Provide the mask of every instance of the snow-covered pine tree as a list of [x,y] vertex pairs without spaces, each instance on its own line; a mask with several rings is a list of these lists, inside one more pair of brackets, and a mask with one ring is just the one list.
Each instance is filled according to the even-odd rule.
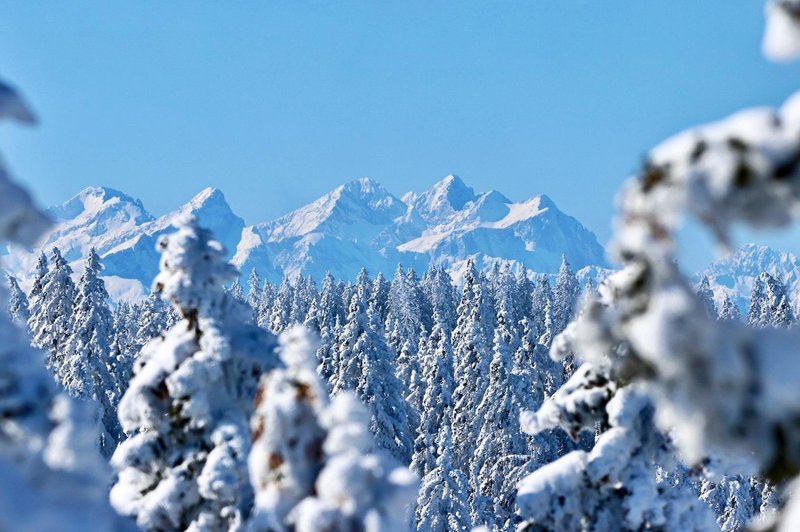
[[717,317],[717,309],[714,300],[714,294],[710,286],[709,278],[704,274],[698,286],[697,291],[698,298],[702,301],[705,306],[709,316],[713,317]]
[[257,325],[265,329],[269,329],[273,304],[274,304],[275,294],[274,286],[270,283],[268,279],[265,279],[261,290],[259,304],[256,321]]
[[518,321],[524,318],[530,318],[532,310],[532,296],[534,289],[534,284],[528,276],[528,272],[525,268],[521,268],[515,275],[516,293],[515,291],[516,303],[518,307]]
[[580,292],[580,287],[577,279],[569,264],[565,255],[562,255],[562,259],[559,271],[557,275],[553,292],[552,307],[553,333],[557,334],[561,332],[572,319],[574,316],[579,302]]
[[23,327],[27,327],[27,322],[30,316],[28,298],[24,292],[20,287],[16,278],[12,274],[7,274],[7,281],[9,289],[8,312],[14,322]]
[[719,314],[719,319],[723,319],[730,320],[739,321],[741,318],[740,312],[738,306],[732,298],[728,294],[724,294],[722,303],[720,307]]
[[748,313],[748,323],[753,326],[762,327],[781,327],[786,328],[794,322],[794,316],[789,303],[787,290],[785,284],[770,274],[763,271],[755,281]]
[[380,315],[382,324],[384,323],[387,317],[389,302],[389,294],[391,285],[380,271],[376,276],[373,282],[370,297],[370,301],[374,302],[376,308]]
[[747,324],[751,326],[757,326],[764,325],[760,323],[762,313],[765,303],[765,278],[768,274],[763,273],[758,276],[754,282],[750,297],[747,315],[746,317]]
[[342,321],[346,318],[345,307],[350,301],[342,301],[342,295],[339,286],[330,272],[326,272],[323,280],[320,294],[319,317],[319,325],[321,331],[327,329],[333,332],[337,317]]
[[169,315],[170,310],[167,304],[163,301],[158,293],[151,292],[142,302],[136,305],[134,320],[135,320],[133,343],[134,356],[136,356],[143,346],[153,339],[164,335],[168,328]]
[[317,301],[319,296],[317,292],[315,284],[311,276],[303,277],[298,277],[293,297],[290,318],[290,324],[303,324],[308,315],[308,311],[312,304]]
[[766,275],[765,284],[765,298],[760,317],[760,325],[767,326],[788,328],[794,321],[794,316],[789,303],[788,292],[784,283],[775,277],[770,275]]
[[28,321],[28,327],[31,332],[33,343],[46,352],[45,363],[47,368],[57,375],[64,361],[64,349],[68,340],[72,333],[73,325],[72,321],[74,304],[76,297],[76,288],[71,278],[72,270],[60,253],[59,249],[54,247],[50,261],[51,267],[42,280],[42,290],[40,295],[31,301],[31,315]]
[[420,334],[418,344],[412,347],[409,341],[404,341],[396,360],[397,377],[406,400],[406,407],[411,439],[413,440],[413,435],[420,423],[420,416],[423,385],[421,372],[420,357],[418,350],[422,344],[426,344],[425,338],[427,334],[423,329]]
[[270,315],[269,329],[276,333],[283,331],[291,322],[292,308],[295,288],[291,283],[288,276],[284,275],[281,283],[274,298]]
[[161,270],[154,282],[154,289],[170,302],[182,319],[161,338],[154,339],[145,346],[136,363],[133,379],[119,406],[119,420],[129,437],[116,450],[111,461],[119,477],[111,492],[111,502],[120,513],[134,517],[141,528],[148,530],[233,530],[242,526],[251,509],[253,499],[246,464],[250,441],[249,422],[260,374],[276,365],[273,336],[252,324],[251,310],[224,290],[223,285],[239,275],[225,259],[225,249],[192,217],[179,220],[176,233],[160,238]]
[[520,482],[517,500],[520,515],[529,527],[550,530],[709,530],[714,528],[714,515],[697,497],[694,487],[688,483],[674,480],[679,475],[670,442],[653,424],[653,407],[647,395],[635,386],[628,386],[621,389],[587,364],[580,367],[569,381],[535,413],[526,413],[522,420],[526,433],[536,434],[543,430],[561,427],[575,437],[583,430],[593,431],[598,422],[608,424],[591,451],[576,450],[535,471]]
[[[22,329],[13,324],[3,304],[0,308],[0,529],[29,531],[40,530],[57,530],[72,532],[95,529],[114,530],[116,518],[106,501],[107,472],[101,459],[94,449],[93,431],[82,409],[66,397],[57,394],[55,383],[44,367],[42,354],[32,348]],[[36,208],[27,192],[13,182],[4,167],[0,163],[0,243],[10,242],[29,247],[34,246],[49,224],[45,215]],[[22,100],[12,88],[0,81],[0,121],[11,118],[30,123],[35,120]],[[0,301],[7,295],[0,285]]]
[[109,297],[103,281],[99,276],[102,267],[96,251],[92,248],[86,258],[83,272],[79,282],[72,318],[73,322],[72,332],[64,347],[63,362],[58,367],[56,377],[60,384],[73,397],[92,402],[98,416],[99,433],[99,447],[104,457],[110,457],[117,444],[122,438],[122,431],[119,425],[114,404],[115,386],[109,341],[113,338],[113,318],[107,302]]
[[490,342],[487,338],[487,305],[481,280],[475,268],[473,260],[469,258],[464,278],[461,298],[457,311],[457,324],[452,333],[455,385],[453,396],[454,405],[452,434],[456,446],[454,457],[456,466],[464,471],[469,471],[481,423],[475,418],[475,411],[485,393],[491,355]]
[[432,330],[433,324],[433,310],[430,301],[426,298],[424,289],[421,281],[414,269],[410,268],[406,271],[407,282],[413,298],[415,305],[419,307],[419,314],[422,325],[426,331]]
[[248,278],[248,288],[246,301],[251,308],[257,320],[257,314],[260,307],[261,297],[261,280],[255,268],[252,268]]
[[44,278],[48,272],[49,268],[48,260],[44,251],[40,250],[37,260],[37,262],[34,273],[33,281],[30,293],[28,294],[29,306],[29,315],[33,305],[35,305],[42,292],[44,285]]
[[350,392],[343,392],[329,405],[324,384],[315,371],[315,345],[308,331],[301,327],[292,327],[280,336],[280,355],[286,369],[275,369],[262,378],[251,423],[254,440],[249,459],[250,473],[256,495],[255,510],[247,528],[252,532],[316,532],[320,530],[345,530],[357,532],[402,531],[407,529],[409,508],[416,493],[417,483],[413,476],[382,451],[375,452],[373,438],[368,428],[371,416]]
[[473,521],[491,527],[506,528],[515,508],[511,506],[503,507],[501,489],[510,472],[529,459],[524,438],[520,437],[519,417],[521,409],[513,380],[513,360],[518,344],[507,318],[510,302],[505,295],[500,305],[497,324],[494,333],[492,355],[488,376],[488,384],[475,413],[480,428],[470,474],[470,482],[473,495],[471,499],[471,513]]
[[[400,265],[398,265],[388,293],[388,314],[386,320],[386,326],[389,344],[398,354],[404,342],[409,342],[409,345],[417,346],[418,341],[418,335],[423,323],[422,317],[421,290],[419,283],[415,283],[416,277],[409,276]],[[413,271],[409,269],[409,273]]]
[[317,299],[312,299],[303,323],[306,328],[316,336],[320,335],[319,315],[320,313],[318,306],[319,304]]
[[421,337],[419,354],[423,373],[424,391],[420,413],[420,422],[414,446],[414,454],[410,468],[423,479],[436,466],[437,450],[437,438],[446,424],[449,425],[451,421],[450,417],[454,407],[453,394],[455,387],[452,349],[449,337],[437,312],[434,316],[434,328],[428,341]]
[[495,310],[500,313],[501,306],[506,320],[505,328],[511,333],[513,337],[518,337],[517,325],[523,315],[521,311],[520,296],[517,290],[516,278],[511,271],[510,266],[506,263],[500,267],[496,277],[492,283],[492,293]]
[[[561,390],[576,398],[561,397],[559,409],[540,409],[539,419],[557,422],[562,413],[582,414],[591,421],[609,395],[607,382],[618,388],[605,406],[611,428],[603,432],[589,456],[574,453],[537,471],[532,479],[520,485],[521,513],[546,524],[556,518],[558,526],[571,527],[561,519],[588,512],[575,504],[588,499],[564,497],[565,506],[553,507],[554,491],[572,491],[587,480],[619,486],[623,500],[641,487],[647,491],[624,510],[624,523],[639,527],[651,516],[667,524],[677,512],[669,510],[677,490],[655,491],[641,482],[651,475],[624,478],[639,461],[632,458],[651,447],[647,443],[661,431],[640,429],[648,418],[656,421],[691,465],[718,451],[728,460],[746,459],[771,481],[785,487],[796,484],[800,461],[798,414],[797,332],[710,318],[682,271],[675,255],[677,233],[688,217],[700,222],[723,246],[730,246],[733,228],[784,228],[798,218],[798,195],[791,192],[800,189],[800,95],[796,94],[779,109],[758,108],[740,112],[717,123],[691,128],[651,150],[639,174],[625,184],[620,197],[614,249],[624,269],[606,280],[605,301],[589,301],[568,329],[571,345],[557,346],[556,352],[573,351],[585,360],[593,375],[580,371]],[[800,58],[800,0],[785,0],[768,3],[764,49],[771,58],[785,60]],[[800,524],[800,499],[787,490],[788,500],[767,526],[777,530],[796,530]],[[759,305],[751,305],[747,321],[754,324]],[[597,477],[589,468],[598,460]],[[577,399],[589,406],[588,410],[576,406]],[[689,517],[685,504],[677,509]],[[625,391],[629,399],[617,400]],[[655,414],[647,414],[654,402]],[[659,463],[656,455],[648,463]]]
[[366,331],[368,327],[366,295],[364,286],[360,286],[357,293],[353,294],[350,303],[347,319],[342,328],[337,340],[335,357],[333,363],[333,372],[330,382],[330,388],[334,396],[344,390],[354,390],[360,381],[363,369],[361,366],[362,360],[359,356],[365,349],[364,343],[367,336]]
[[245,302],[246,299],[243,288],[237,276],[233,281],[229,291],[232,297],[238,301]]
[[110,352],[114,385],[112,403],[116,410],[122,396],[127,389],[131,377],[134,360],[139,351],[135,349],[135,338],[133,328],[137,325],[131,311],[131,304],[121,301],[114,312],[113,317],[113,329],[114,333],[110,348]]
[[[317,357],[318,363],[317,370],[319,375],[325,383],[330,383],[332,377],[335,373],[335,364],[337,348],[337,332],[340,328],[338,315],[335,318],[332,326],[324,321],[324,316],[327,310],[323,308],[318,310],[316,322],[319,329],[319,335],[320,339],[317,351]],[[321,301],[320,305],[324,304]]]
[[[417,523],[416,530],[423,532],[459,532],[471,530],[472,526],[469,509],[469,493],[468,478],[461,470],[454,466],[454,444],[449,422],[444,424],[436,439],[436,457],[435,466],[423,479],[417,503],[416,515]],[[450,417],[450,410],[444,410],[443,415]]]
[[700,499],[707,504],[717,514],[716,522],[722,532],[729,532],[747,529],[752,520],[762,512],[764,482],[759,481],[753,478],[748,478],[740,474],[735,474],[716,479],[702,479],[700,485]]
[[390,452],[396,460],[404,464],[410,464],[413,446],[413,429],[410,425],[408,410],[403,387],[396,376],[396,368],[394,362],[394,354],[384,340],[383,327],[380,315],[375,305],[371,303],[367,311],[367,325],[363,332],[362,341],[357,342],[355,355],[360,361],[358,365],[362,370],[356,388],[356,392],[362,402],[370,408],[372,419],[370,425],[378,446]]
[[531,327],[537,339],[543,336],[547,327],[546,320],[546,312],[548,305],[552,305],[553,295],[549,280],[546,275],[540,275],[536,280],[531,297]]
[[409,512],[418,488],[418,482],[412,473],[392,459],[385,451],[375,450],[373,438],[368,427],[371,416],[361,403],[348,391],[334,398],[330,405],[321,415],[321,424],[327,433],[324,445],[325,465],[317,477],[313,494],[305,498],[292,512],[295,532],[316,532],[322,530],[336,530],[362,532],[402,532],[408,529],[410,518]]
[[789,304],[787,295],[782,295],[776,308],[770,324],[774,327],[787,328],[791,327],[795,321],[793,312]]
[[[448,273],[442,268],[431,265],[424,276],[422,283],[425,298],[429,303],[431,310],[431,316],[438,315],[441,324],[448,331],[452,331],[456,323],[456,319],[455,288]],[[436,324],[434,319],[431,324]]]
[[323,446],[327,432],[319,423],[328,404],[327,388],[316,373],[315,345],[310,333],[300,326],[294,326],[281,333],[279,354],[285,368],[274,369],[262,378],[256,401],[256,410],[251,420],[253,443],[249,458],[250,477],[256,494],[254,513],[247,528],[251,532],[275,532],[292,530],[296,517],[292,511],[302,500],[313,495],[315,482],[324,465]]

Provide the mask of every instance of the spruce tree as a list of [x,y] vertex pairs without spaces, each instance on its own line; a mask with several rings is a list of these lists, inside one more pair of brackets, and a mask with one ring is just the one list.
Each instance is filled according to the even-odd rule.
[[294,288],[289,279],[285,274],[274,298],[270,316],[269,329],[276,333],[283,331],[291,323],[292,305],[294,298]]
[[14,322],[22,326],[27,327],[27,321],[30,316],[28,298],[19,285],[16,278],[12,275],[8,273],[7,279],[9,290],[8,312]]
[[384,340],[382,323],[376,305],[370,304],[367,313],[367,325],[363,332],[362,341],[357,343],[357,350],[355,355],[360,361],[361,374],[356,387],[356,391],[362,402],[370,408],[372,415],[370,427],[375,435],[378,446],[389,451],[400,463],[407,464],[411,462],[413,435],[409,422],[408,410],[402,386],[396,375],[394,355]]
[[[334,396],[343,390],[355,390],[362,375],[361,358],[359,354],[365,350],[366,332],[368,326],[367,319],[366,297],[362,294],[355,293],[351,298],[347,320],[342,326],[338,339],[333,367],[334,373],[331,378],[330,388]],[[359,290],[364,291],[363,286]]]
[[[441,324],[447,331],[451,331],[455,327],[456,319],[456,309],[455,288],[448,273],[442,268],[431,265],[424,276],[422,283],[425,299],[430,307],[431,316],[438,315]],[[431,326],[435,325],[435,320],[432,320]]]
[[424,338],[420,340],[420,355],[423,373],[424,391],[420,413],[420,422],[414,446],[414,454],[411,467],[422,479],[435,467],[438,450],[437,438],[445,426],[450,424],[454,404],[453,400],[454,384],[453,354],[449,338],[437,313],[434,318],[435,324],[428,343]]
[[[449,423],[445,424],[436,439],[437,452],[436,465],[423,479],[417,503],[417,530],[424,532],[437,532],[466,531],[472,529],[472,523],[469,512],[467,476],[459,469],[455,467],[453,454],[454,444]],[[446,410],[445,415],[450,415]]]
[[241,284],[238,277],[236,277],[233,282],[230,288],[230,293],[233,298],[239,301],[243,302],[246,300],[242,285]]
[[297,532],[316,532],[321,530],[366,532],[375,531],[398,531],[407,529],[409,521],[409,511],[418,487],[418,482],[406,468],[401,466],[383,451],[374,449],[374,442],[368,427],[370,415],[350,392],[336,396],[321,417],[321,425],[328,432],[323,446],[325,464],[316,479],[313,493],[301,501],[292,512],[293,520],[292,527]]
[[[475,413],[480,429],[470,475],[473,494],[472,513],[474,521],[488,525],[503,525],[511,516],[514,508],[502,506],[500,499],[503,480],[510,472],[510,466],[515,465],[509,458],[523,455],[526,451],[525,441],[520,436],[519,417],[521,410],[512,382],[513,358],[517,343],[506,318],[506,309],[501,307],[493,339],[492,360],[489,368],[488,385]],[[504,464],[506,468],[496,467]]]
[[168,319],[169,309],[167,304],[161,298],[159,294],[155,292],[151,292],[142,302],[137,305],[136,312],[136,326],[133,341],[134,350],[136,354],[152,339],[163,336],[166,332],[168,328]]
[[457,311],[457,323],[452,335],[454,362],[455,389],[453,395],[454,406],[453,415],[453,437],[456,447],[454,457],[456,465],[465,471],[469,470],[480,428],[479,421],[475,417],[476,409],[486,390],[491,350],[490,343],[487,339],[487,305],[482,284],[470,258],[467,265],[461,299]]
[[579,284],[573,271],[572,271],[565,255],[562,255],[562,259],[559,271],[557,275],[553,292],[552,317],[554,327],[553,333],[557,334],[561,332],[572,319],[575,314],[577,306],[579,302],[580,290]]
[[42,289],[40,295],[31,302],[31,315],[28,321],[28,327],[31,333],[34,344],[45,351],[45,364],[54,374],[58,375],[64,362],[64,349],[73,329],[73,312],[76,295],[76,288],[71,278],[72,270],[62,256],[58,248],[53,247],[50,261],[52,266],[42,280]]
[[265,279],[260,295],[259,304],[256,320],[257,325],[268,330],[270,325],[272,307],[274,303],[275,294],[273,285],[269,281],[268,279]]
[[704,305],[709,316],[712,317],[717,317],[717,311],[714,299],[714,294],[711,289],[709,280],[707,276],[703,275],[700,283],[697,289],[697,294],[700,300]]
[[47,258],[44,251],[40,251],[38,256],[31,290],[28,296],[29,304],[29,314],[33,306],[41,295],[44,285],[44,278],[49,270],[49,266]]
[[546,275],[540,275],[534,284],[533,291],[531,295],[531,310],[530,314],[531,320],[531,327],[537,338],[540,338],[548,327],[546,323],[546,316],[547,306],[552,305],[553,295],[549,280]]
[[260,278],[255,268],[252,268],[248,278],[248,289],[246,301],[253,311],[256,317],[260,306],[261,296],[261,283]]
[[389,333],[388,341],[391,347],[398,353],[402,347],[403,342],[407,341],[412,347],[417,345],[419,332],[424,325],[428,330],[430,326],[430,318],[424,319],[427,306],[422,288],[413,270],[403,271],[402,267],[398,265],[389,290],[388,299],[388,313],[386,319],[386,329]]
[[384,323],[387,317],[389,302],[389,294],[391,285],[384,276],[383,273],[379,272],[374,279],[371,290],[370,299],[375,305],[376,309],[379,313],[382,323]]
[[719,311],[719,318],[729,320],[739,321],[741,318],[738,306],[734,301],[728,294],[724,294],[722,304]]
[[154,289],[170,302],[182,319],[161,338],[155,338],[145,346],[137,360],[133,379],[119,406],[119,420],[129,437],[116,450],[111,461],[119,477],[111,492],[111,502],[121,514],[134,517],[141,528],[148,530],[233,530],[242,527],[253,502],[246,464],[250,441],[249,422],[260,374],[275,366],[273,336],[252,324],[251,310],[224,290],[224,284],[236,278],[238,273],[225,259],[225,250],[193,217],[179,220],[177,232],[160,238],[158,248],[162,255],[160,272],[155,280]]
[[326,387],[316,374],[314,353],[317,349],[311,336],[303,327],[295,326],[281,334],[279,353],[285,368],[274,369],[263,377],[257,395],[255,412],[251,420],[253,444],[249,457],[250,478],[256,494],[254,513],[247,528],[252,532],[289,530],[296,517],[290,514],[296,505],[314,493],[314,484],[324,465],[323,447],[326,433],[320,422],[329,402]]
[[93,402],[99,417],[100,434],[99,447],[104,456],[109,457],[122,436],[113,402],[115,385],[113,377],[113,365],[109,341],[113,338],[113,318],[107,302],[109,297],[103,281],[99,276],[102,267],[96,251],[92,247],[86,259],[83,273],[79,282],[74,309],[72,333],[64,348],[63,363],[59,365],[56,377],[61,385],[74,397]]
[[361,531],[406,529],[408,508],[416,492],[416,481],[404,468],[380,451],[375,451],[373,438],[368,429],[369,413],[350,393],[342,393],[329,405],[323,383],[316,374],[314,356],[315,348],[308,332],[298,326],[281,334],[281,358],[287,368],[274,370],[264,377],[258,395],[256,412],[251,423],[254,441],[249,460],[251,477],[256,494],[255,513],[247,528],[252,532],[343,530]]

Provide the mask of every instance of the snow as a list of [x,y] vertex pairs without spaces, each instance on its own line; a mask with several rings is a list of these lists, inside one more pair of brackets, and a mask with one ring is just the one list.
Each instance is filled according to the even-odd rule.
[[765,9],[767,21],[763,43],[763,52],[771,60],[783,62],[791,61],[800,56],[800,3],[795,0],[773,0],[768,2]]
[[[234,250],[239,240],[245,223],[230,210],[221,191],[211,188],[205,189],[180,208],[157,219],[148,212],[139,200],[116,190],[105,187],[89,187],[61,205],[50,208],[47,212],[57,222],[41,243],[44,248],[59,247],[75,271],[80,271],[80,265],[91,247],[95,247],[103,260],[105,266],[104,277],[109,280],[109,293],[123,300],[134,301],[144,296],[157,272],[158,257],[154,247],[159,236],[169,231],[172,224],[183,216],[194,215],[214,230],[227,249]],[[11,249],[5,263],[9,270],[20,273],[21,284],[26,287],[28,283],[24,276],[33,269],[37,256],[36,250],[18,246]]]
[[[448,176],[425,192],[397,198],[374,179],[363,178],[344,184],[311,203],[273,221],[248,226],[230,209],[220,189],[207,187],[175,211],[155,219],[137,199],[107,187],[91,187],[48,211],[57,223],[43,242],[46,247],[58,246],[75,271],[91,246],[95,246],[104,263],[109,292],[116,300],[137,301],[145,295],[157,271],[158,257],[154,250],[156,241],[180,216],[193,215],[210,228],[230,253],[230,258],[245,276],[254,266],[261,277],[277,282],[285,272],[292,278],[310,274],[320,280],[328,268],[339,278],[352,279],[363,265],[371,272],[390,275],[398,263],[422,271],[430,261],[449,268],[457,280],[459,265],[472,256],[483,269],[500,259],[539,272],[555,273],[563,250],[577,268],[606,265],[604,253],[595,236],[577,221],[561,212],[547,196],[536,196],[518,204],[495,191],[478,194],[456,176]],[[25,288],[30,285],[27,276],[37,260],[37,251],[18,246],[12,248],[5,264]]]

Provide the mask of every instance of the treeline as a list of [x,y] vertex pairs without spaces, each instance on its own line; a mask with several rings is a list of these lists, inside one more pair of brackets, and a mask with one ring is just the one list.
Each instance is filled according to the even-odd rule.
[[[558,427],[529,437],[520,430],[520,413],[537,410],[575,371],[571,356],[556,362],[549,355],[552,341],[570,322],[581,298],[595,290],[590,282],[583,290],[565,258],[554,280],[543,274],[532,279],[503,265],[481,273],[469,261],[459,288],[444,269],[431,267],[422,275],[399,267],[390,281],[362,270],[354,283],[325,276],[320,287],[308,276],[275,285],[250,272],[246,291],[235,277],[225,294],[246,309],[244,320],[277,335],[300,323],[318,339],[314,368],[327,396],[351,390],[370,411],[369,426],[376,444],[422,479],[413,525],[421,529],[466,529],[480,524],[507,530],[519,523],[515,502],[516,486],[527,474],[575,449],[592,449],[595,437],[589,432],[571,435]],[[78,283],[58,249],[39,256],[30,293],[25,294],[14,277],[9,277],[9,312],[15,321],[28,327],[33,343],[45,352],[45,363],[58,384],[72,396],[96,405],[99,449],[109,460],[120,444],[138,431],[122,428],[119,404],[133,377],[145,362],[141,354],[152,340],[160,341],[183,316],[154,292],[139,303],[118,302],[112,310],[101,276],[102,262],[92,249]],[[745,521],[762,510],[762,483],[743,491],[741,484],[749,481],[738,477],[735,491],[725,479],[709,496],[709,483],[687,475],[684,481],[722,516],[735,505]],[[757,278],[747,319],[757,325],[786,326],[794,322],[784,285],[766,272]],[[697,290],[709,313],[718,314],[708,282],[704,277]],[[722,319],[738,319],[738,307],[726,295],[718,311]]]
[[[514,491],[517,481],[532,469],[576,447],[561,431],[532,439],[519,432],[519,412],[536,408],[568,378],[572,365],[553,362],[548,356],[549,344],[571,318],[581,294],[578,281],[565,259],[553,284],[546,275],[533,280],[504,266],[483,274],[469,261],[461,287],[457,289],[446,271],[431,267],[422,277],[399,266],[391,281],[362,269],[354,283],[325,276],[319,289],[311,278],[285,279],[278,286],[262,280],[252,271],[245,292],[236,279],[227,294],[246,305],[254,323],[276,335],[300,322],[319,338],[316,370],[331,395],[351,389],[371,411],[370,427],[378,445],[424,480],[416,513],[420,527],[439,518],[443,504],[452,506],[451,525],[495,524],[506,528],[514,522]],[[100,274],[102,262],[92,249],[78,283],[73,283],[71,268],[56,248],[40,255],[29,294],[24,294],[14,277],[9,277],[11,317],[28,327],[34,344],[46,353],[45,362],[53,377],[69,395],[96,403],[100,430],[98,445],[107,459],[128,435],[119,422],[118,408],[144,347],[152,339],[162,337],[180,317],[155,292],[139,303],[118,303],[113,311]],[[454,478],[453,490],[442,487]]]

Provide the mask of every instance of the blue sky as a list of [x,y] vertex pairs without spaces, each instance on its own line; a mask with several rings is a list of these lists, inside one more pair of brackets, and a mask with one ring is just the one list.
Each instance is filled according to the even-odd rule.
[[366,175],[378,179],[395,194],[424,189],[448,173],[456,173],[478,190],[497,189],[516,200],[547,192],[563,210],[578,217],[604,241],[608,236],[614,193],[650,147],[669,134],[750,105],[777,105],[800,86],[800,66],[771,65],[760,55],[763,3],[757,0],[596,1],[454,2],[107,2],[90,0],[82,2],[0,2],[0,75],[23,90],[43,120],[36,130],[0,127],[0,145],[13,170],[45,204],[60,203],[87,185],[107,185],[141,198],[154,215],[174,208],[206,185],[222,187],[234,209],[251,223],[275,217],[307,202],[344,181]]

